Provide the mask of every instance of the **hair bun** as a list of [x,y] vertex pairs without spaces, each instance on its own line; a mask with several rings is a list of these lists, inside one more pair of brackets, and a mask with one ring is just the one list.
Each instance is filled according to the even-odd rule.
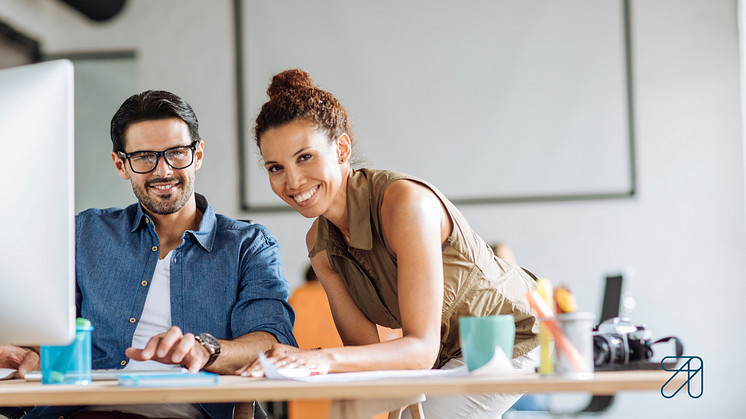
[[300,69],[292,69],[284,71],[273,76],[272,81],[267,90],[267,94],[271,98],[298,90],[315,88],[316,87],[309,73]]

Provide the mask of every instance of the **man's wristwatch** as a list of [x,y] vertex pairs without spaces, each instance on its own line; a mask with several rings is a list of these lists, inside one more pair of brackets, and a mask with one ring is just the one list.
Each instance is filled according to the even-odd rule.
[[211,354],[209,359],[202,369],[206,369],[208,367],[213,364],[220,354],[221,352],[221,345],[219,341],[213,336],[207,333],[201,333],[195,336],[195,340],[199,343]]

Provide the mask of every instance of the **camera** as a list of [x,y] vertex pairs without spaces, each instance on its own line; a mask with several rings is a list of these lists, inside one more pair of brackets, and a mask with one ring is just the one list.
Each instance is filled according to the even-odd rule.
[[628,364],[640,361],[647,361],[654,355],[651,348],[652,332],[644,326],[634,326],[628,318],[615,317],[604,321],[595,328],[593,333],[594,349],[594,366],[606,366],[612,364]]

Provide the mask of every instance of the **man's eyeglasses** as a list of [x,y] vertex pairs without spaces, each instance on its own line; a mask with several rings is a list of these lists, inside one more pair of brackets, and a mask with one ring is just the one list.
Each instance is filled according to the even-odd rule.
[[174,147],[163,151],[139,151],[131,153],[124,153],[119,150],[118,154],[121,159],[129,161],[131,167],[134,172],[139,174],[143,174],[151,172],[157,167],[160,157],[163,157],[168,165],[174,169],[178,170],[187,168],[193,164],[196,146],[199,141],[194,141],[191,145]]

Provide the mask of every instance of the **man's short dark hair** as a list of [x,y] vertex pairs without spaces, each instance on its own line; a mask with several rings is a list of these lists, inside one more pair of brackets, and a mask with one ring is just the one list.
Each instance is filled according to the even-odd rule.
[[178,118],[185,122],[189,128],[191,140],[196,141],[200,140],[197,117],[189,104],[175,94],[166,91],[156,90],[148,90],[141,93],[133,95],[124,101],[112,118],[110,132],[114,152],[125,152],[125,132],[132,124],[144,121]]

